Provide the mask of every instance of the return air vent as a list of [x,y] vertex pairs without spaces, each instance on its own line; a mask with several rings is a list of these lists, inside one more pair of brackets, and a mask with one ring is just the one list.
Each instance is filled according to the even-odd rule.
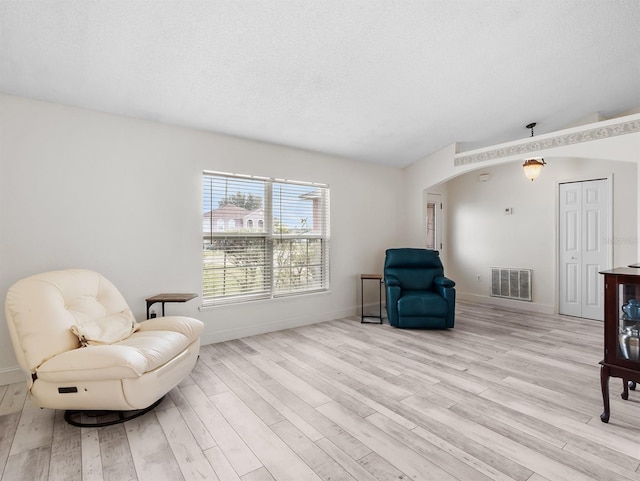
[[491,268],[491,296],[520,300],[531,301],[531,269],[511,268]]

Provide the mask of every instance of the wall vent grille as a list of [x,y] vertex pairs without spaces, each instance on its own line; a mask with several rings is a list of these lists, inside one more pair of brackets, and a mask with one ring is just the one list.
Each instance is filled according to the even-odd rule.
[[531,301],[531,278],[532,270],[519,268],[503,268],[491,267],[491,296],[520,300]]

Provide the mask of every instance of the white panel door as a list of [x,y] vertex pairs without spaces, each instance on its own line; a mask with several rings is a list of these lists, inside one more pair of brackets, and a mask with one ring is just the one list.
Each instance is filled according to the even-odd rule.
[[559,225],[560,231],[559,259],[560,263],[559,280],[560,294],[559,313],[563,314],[581,317],[581,290],[580,286],[581,230],[582,183],[577,183],[560,184],[560,221]]
[[560,219],[559,272],[560,294],[559,313],[568,315],[603,320],[604,312],[604,285],[602,277],[599,272],[607,268],[609,256],[607,239],[611,237],[608,232],[609,200],[608,179],[560,184]]

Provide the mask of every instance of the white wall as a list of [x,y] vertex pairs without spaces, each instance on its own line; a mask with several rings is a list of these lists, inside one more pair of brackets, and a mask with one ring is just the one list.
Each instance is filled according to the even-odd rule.
[[[442,194],[444,201],[447,196],[447,186],[442,181],[447,179],[451,174],[453,157],[456,152],[456,145],[452,144],[420,161],[410,165],[404,169],[402,197],[402,211],[403,233],[402,244],[397,247],[408,247],[425,248],[425,205],[424,198],[425,192]],[[447,269],[448,249],[445,248],[442,253],[442,261]],[[448,217],[445,208],[445,219]],[[444,241],[446,242],[446,231]]]
[[[167,312],[197,317],[206,323],[205,343],[355,314],[359,308],[360,272],[381,272],[385,248],[396,243],[400,230],[398,193],[401,189],[402,170],[241,139],[131,119],[0,94],[0,298],[4,299],[7,289],[18,279],[43,271],[79,266],[100,271],[120,289],[138,318],[144,319],[145,298],[161,292],[201,292],[201,176],[203,169],[327,183],[331,189],[331,292],[199,310],[200,301],[166,305]],[[0,384],[20,380],[3,312],[0,316]]]
[[[477,264],[461,270],[472,254],[490,256],[497,252],[494,239],[482,239],[487,251],[476,248],[476,239],[459,232],[462,219],[482,204],[488,209],[477,216],[500,223],[518,223],[511,231],[527,229],[525,213],[533,203],[547,206],[553,201],[558,180],[578,180],[586,176],[615,174],[614,239],[617,265],[640,260],[638,241],[638,188],[640,169],[631,170],[640,160],[640,134],[636,133],[558,148],[544,155],[549,162],[540,179],[533,183],[525,180],[518,163],[509,166],[504,159],[454,167],[455,143],[402,170],[199,131],[125,118],[0,94],[0,300],[17,279],[46,270],[74,267],[94,268],[112,280],[121,290],[137,316],[144,318],[144,298],[163,291],[201,292],[201,174],[204,169],[328,183],[331,188],[331,292],[198,310],[199,301],[167,306],[167,312],[198,317],[207,324],[203,342],[211,342],[355,314],[359,308],[360,273],[381,273],[385,248],[424,245],[424,191],[441,192],[455,209],[447,214],[450,224],[446,237],[452,248],[445,250],[445,268],[457,282],[460,294],[479,292],[469,273],[485,267]],[[20,380],[3,313],[0,317],[0,384]],[[504,197],[473,183],[474,196],[466,192],[465,183],[487,168],[494,174],[488,186],[504,185]],[[553,250],[554,231],[531,233],[547,253]],[[513,250],[509,259],[516,266],[527,265],[528,254]],[[542,306],[552,303],[552,295],[533,285]],[[536,270],[555,283],[553,269],[546,264]],[[539,222],[553,230],[554,215],[551,211]],[[507,204],[515,209],[511,219],[504,219],[500,211]],[[472,171],[467,180],[447,181]],[[629,165],[610,164],[603,160],[629,161]],[[622,206],[625,202],[635,205],[635,212]],[[568,159],[600,159],[588,162]]]
[[[424,192],[439,191],[444,193],[447,203],[445,210],[448,224],[445,273],[456,281],[459,298],[489,299],[487,268],[493,265],[509,267],[531,267],[535,269],[533,290],[535,302],[529,303],[491,298],[492,302],[545,311],[555,310],[557,273],[555,256],[557,241],[556,194],[559,182],[613,175],[614,199],[613,267],[640,261],[640,245],[638,241],[640,226],[640,210],[638,192],[640,181],[640,131],[601,138],[592,135],[593,140],[575,143],[571,142],[537,152],[529,152],[528,156],[543,155],[548,163],[539,179],[532,183],[525,178],[522,171],[523,155],[515,153],[504,157],[485,156],[487,160],[455,167],[455,157],[500,150],[517,152],[520,144],[527,143],[528,139],[457,154],[455,143],[405,168],[403,188],[404,242],[411,246],[424,246],[424,217],[422,197]],[[556,136],[579,136],[596,128],[617,124],[618,120],[613,119],[539,136],[540,144]],[[491,181],[485,184],[477,183],[477,176],[485,171],[492,175]],[[621,121],[638,122],[640,115],[633,113]],[[513,216],[503,216],[504,207],[514,207]],[[519,248],[520,243],[533,248]],[[479,273],[482,282],[476,281]]]
[[[623,266],[636,261],[637,225],[637,165],[633,163],[590,159],[567,159],[556,158],[548,160],[539,178],[532,183],[524,177],[520,162],[512,162],[461,175],[448,182],[449,216],[449,256],[456,261],[451,263],[449,273],[456,281],[458,290],[463,297],[486,298],[490,295],[490,267],[512,267],[533,269],[532,283],[533,303],[543,311],[554,312],[557,307],[557,264],[558,252],[557,225],[558,186],[560,182],[596,179],[612,176],[614,216],[613,221],[614,234],[612,239],[605,239],[613,248],[613,265],[604,267]],[[490,174],[490,181],[478,182],[478,175],[482,173]],[[512,215],[504,215],[505,208],[513,208]],[[518,306],[531,307],[521,301]]]

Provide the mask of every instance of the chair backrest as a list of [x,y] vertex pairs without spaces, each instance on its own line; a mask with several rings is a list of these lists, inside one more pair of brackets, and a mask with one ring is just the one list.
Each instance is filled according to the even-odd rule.
[[96,320],[126,310],[128,306],[124,298],[111,282],[98,273],[82,269],[71,269],[38,274],[18,281],[8,291],[5,304],[6,317],[17,360],[25,372],[33,373],[45,361],[61,353],[79,347],[79,340],[70,330],[71,326],[90,320]]
[[440,276],[444,275],[444,269],[438,251],[426,249],[407,248],[386,249],[386,254],[384,268],[384,277],[394,277],[399,280],[401,289],[414,290],[431,290],[433,286],[433,280],[436,276]]

